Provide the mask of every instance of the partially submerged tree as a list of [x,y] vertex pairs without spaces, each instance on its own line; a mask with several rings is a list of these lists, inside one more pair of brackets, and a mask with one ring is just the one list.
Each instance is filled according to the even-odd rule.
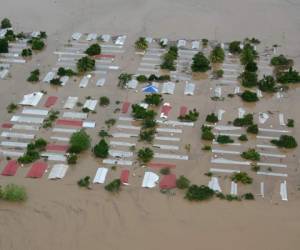
[[206,58],[202,52],[198,52],[198,53],[194,55],[193,60],[191,67],[192,71],[195,72],[205,72],[211,69],[209,60]]
[[0,186],[0,198],[7,201],[17,202],[21,202],[26,200],[27,198],[27,194],[25,188],[22,186],[21,186],[14,184],[8,184],[2,189]]
[[118,193],[120,191],[121,187],[121,181],[120,179],[116,179],[114,180],[105,186],[105,190],[106,190],[113,193]]
[[253,124],[253,114],[247,114],[242,118],[237,118],[233,121],[233,125],[235,126],[242,127],[249,126]]
[[232,41],[229,45],[229,52],[233,54],[240,54],[242,50],[240,46],[241,44],[241,42],[239,41]]
[[166,54],[163,55],[163,61],[161,65],[160,64],[161,69],[164,69],[172,71],[176,70],[175,61],[177,59],[178,55],[178,51],[177,47],[173,46],[171,46]]
[[161,94],[153,93],[154,94],[147,95],[145,96],[145,100],[144,100],[147,104],[151,105],[158,106],[163,102],[163,99]]
[[256,102],[260,99],[257,96],[257,94],[253,92],[246,90],[241,94],[241,96],[242,100],[246,102]]
[[1,29],[5,29],[13,27],[12,26],[10,20],[8,18],[4,18],[3,20],[2,18],[1,25]]
[[193,122],[197,121],[199,116],[199,112],[195,109],[191,110],[190,109],[188,113],[184,115],[181,115],[177,118],[181,121],[188,122]]
[[251,184],[253,181],[253,179],[245,172],[241,172],[239,173],[235,173],[231,176],[231,180],[237,183],[247,184]]
[[103,97],[100,97],[99,101],[99,105],[102,106],[108,106],[110,103],[110,99],[107,97],[105,96],[101,96]]
[[241,157],[245,159],[255,161],[259,161],[260,159],[260,155],[255,149],[251,148],[252,149],[249,149],[241,154]]
[[294,83],[300,83],[300,75],[298,71],[292,69],[294,68],[290,67],[288,71],[280,72],[277,75],[277,80],[278,82],[283,84]]
[[152,159],[154,155],[154,153],[150,148],[146,147],[147,148],[140,149],[138,152],[138,160],[143,163],[147,163],[152,160]]
[[31,44],[32,50],[42,50],[45,46],[45,44],[43,40],[38,38],[34,38],[31,40]]
[[4,39],[0,39],[0,53],[8,53],[8,41],[7,40],[3,38]]
[[95,156],[101,158],[107,158],[107,157],[109,153],[109,146],[107,142],[103,139],[101,139],[99,143],[94,147],[93,151]]
[[21,56],[24,57],[28,57],[32,56],[32,50],[28,48],[29,49],[26,48],[22,50]]
[[251,125],[247,128],[247,132],[253,134],[258,134],[259,131],[258,126],[257,124],[253,124]]
[[257,84],[257,74],[255,72],[245,71],[239,76],[239,78],[243,86],[248,88],[255,87]]
[[275,140],[271,140],[271,143],[275,145],[280,148],[285,148],[290,149],[295,148],[297,147],[297,143],[296,139],[292,136],[286,135],[281,135],[279,139],[280,140],[273,139]]
[[264,76],[263,79],[262,79],[258,82],[258,86],[261,91],[266,92],[272,93],[276,91],[276,87],[275,89],[276,84],[275,80],[273,76],[269,75],[270,76]]
[[181,175],[176,181],[176,187],[179,189],[187,189],[190,185],[190,180],[185,177],[186,176]]
[[240,60],[243,65],[247,65],[248,63],[253,62],[257,59],[258,55],[254,48],[251,44],[245,44],[243,49],[240,55]]
[[212,189],[211,189],[208,187],[203,185],[199,186],[195,185],[191,185],[187,190],[186,195],[185,193],[185,198],[190,201],[202,201],[212,199],[215,193]]
[[86,130],[81,129],[81,130],[72,134],[69,144],[70,144],[70,147],[68,151],[71,153],[79,153],[86,150],[90,148],[91,143],[91,139],[89,135],[84,131]]
[[216,140],[218,143],[223,144],[227,144],[232,143],[235,141],[229,137],[231,136],[223,135],[218,135],[217,139]]
[[216,123],[220,120],[218,120],[218,116],[214,113],[210,113],[212,114],[208,114],[206,118],[206,122],[212,123]]
[[121,73],[118,78],[119,80],[118,86],[122,88],[125,88],[126,84],[131,80],[132,80],[132,74],[125,73]]
[[63,67],[59,67],[57,73],[57,75],[61,77],[66,76],[71,77],[76,75],[77,73],[75,72],[71,69],[66,69]]
[[202,140],[205,140],[212,141],[215,137],[212,131],[212,127],[206,126],[203,125],[202,128],[202,137],[201,135]]

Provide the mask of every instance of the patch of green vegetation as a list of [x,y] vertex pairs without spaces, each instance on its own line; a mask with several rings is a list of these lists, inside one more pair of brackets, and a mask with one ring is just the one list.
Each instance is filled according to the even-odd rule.
[[269,75],[270,76],[264,76],[263,79],[262,79],[258,82],[258,86],[261,91],[266,92],[272,93],[276,91],[276,84],[275,80],[273,76]]
[[153,118],[157,115],[156,114],[153,110],[148,110],[143,107],[141,107],[141,106],[137,104],[133,104],[132,107],[132,114],[135,119],[155,119]]
[[241,43],[240,41],[232,41],[231,43],[230,41],[229,48],[229,52],[233,54],[240,54],[242,50],[240,47]]
[[247,132],[253,134],[258,134],[259,131],[258,126],[257,124],[253,124],[251,125],[247,128]]
[[292,119],[288,119],[287,123],[287,127],[294,127],[294,120]]
[[211,151],[212,149],[213,148],[209,145],[204,145],[202,148],[203,151]]
[[17,202],[21,202],[26,200],[27,198],[27,194],[25,188],[21,186],[14,184],[9,184],[2,188],[0,186],[0,198],[7,201]]
[[181,115],[177,118],[181,121],[188,122],[193,122],[197,121],[199,116],[199,112],[195,109],[191,110],[190,109],[188,113],[184,115]]
[[44,151],[46,147],[47,143],[44,139],[41,138],[27,145],[27,147],[26,151],[23,156],[22,156],[18,158],[18,162],[22,164],[28,164],[33,162],[39,159],[40,157],[40,152]]
[[223,62],[225,58],[225,54],[224,49],[219,46],[217,46],[211,51],[210,56],[210,61],[213,63],[221,63]]
[[190,180],[185,177],[186,176],[181,175],[178,179],[177,177],[176,183],[176,187],[179,189],[183,189],[181,190],[189,188],[190,184]]
[[205,126],[203,125],[201,129],[202,131],[202,137],[201,135],[202,140],[205,140],[212,141],[215,137],[212,131],[212,127]]
[[146,50],[148,47],[148,42],[147,42],[145,37],[140,37],[135,43],[135,48],[139,50]]
[[118,86],[121,88],[125,88],[126,84],[131,80],[132,80],[132,74],[125,73],[121,73],[118,78],[119,79]]
[[152,159],[154,155],[153,149],[152,151],[151,149],[146,147],[147,148],[140,149],[138,152],[138,160],[142,163],[147,163],[152,160]]
[[73,153],[69,153],[68,155],[67,153],[67,162],[69,165],[73,165],[77,163],[78,158],[77,154]]
[[216,140],[218,143],[223,144],[233,143],[235,141],[228,136],[226,135],[218,135],[217,139]]
[[235,173],[231,176],[231,180],[237,183],[247,184],[251,184],[253,181],[253,179],[245,172],[241,172],[239,173]]
[[243,134],[237,138],[241,141],[248,141],[247,135]]
[[257,74],[255,72],[245,71],[239,76],[239,78],[241,82],[242,86],[249,88],[251,88],[257,86]]
[[206,118],[206,122],[213,123],[217,123],[218,121],[218,116],[214,113],[210,113],[212,114],[208,114]]
[[28,82],[38,82],[39,80],[40,73],[39,69],[37,69],[35,70],[31,72],[30,71],[30,75],[27,79]]
[[242,118],[237,118],[233,121],[233,125],[236,126],[241,127],[245,127],[249,126],[253,124],[253,115],[251,114],[247,114]]
[[98,44],[96,43],[91,45],[90,44],[89,48],[86,49],[85,54],[90,55],[88,56],[93,56],[101,54],[101,46]]
[[297,147],[297,143],[296,139],[292,136],[286,135],[281,135],[279,139],[280,140],[271,140],[271,143],[275,145],[280,148],[292,149]]
[[110,183],[105,186],[105,190],[106,190],[113,193],[118,193],[120,191],[121,187],[121,181],[120,179],[116,179],[114,180]]
[[211,189],[208,187],[203,185],[199,186],[195,185],[191,185],[187,190],[186,195],[185,193],[185,198],[190,201],[202,201],[212,199],[215,193],[212,189]]
[[62,67],[59,67],[58,72],[57,70],[57,75],[61,77],[66,76],[71,77],[76,75],[78,74],[71,69],[66,69]]
[[107,157],[109,154],[109,146],[107,142],[103,139],[101,139],[99,143],[94,147],[93,152],[96,157],[103,158],[101,159],[107,158]]
[[160,64],[161,69],[164,69],[172,71],[176,70],[175,61],[177,59],[178,55],[178,51],[177,47],[173,46],[171,46],[166,54],[163,55],[163,61],[161,65]]
[[91,180],[90,182],[91,177],[89,176],[87,176],[83,178],[78,181],[77,183],[79,187],[84,187],[88,189],[90,188]]
[[195,72],[206,72],[211,69],[209,60],[208,60],[202,52],[198,52],[198,53],[194,55],[193,60],[191,67],[192,71]]
[[77,69],[80,74],[84,74],[83,73],[91,71],[95,69],[95,60],[87,56],[80,58],[77,62]]
[[18,110],[19,106],[18,105],[14,103],[10,103],[7,107],[8,108],[6,108],[8,113],[13,113]]
[[277,75],[277,80],[278,82],[283,84],[294,83],[300,83],[300,76],[298,71],[292,69],[294,68],[290,67],[288,71],[280,72]]
[[69,144],[70,146],[68,151],[71,153],[75,153],[77,154],[82,152],[90,148],[91,144],[91,139],[89,135],[87,134],[85,130],[81,129],[81,130],[72,134]]
[[255,149],[251,148],[252,149],[249,149],[241,154],[241,156],[242,158],[254,161],[259,161],[260,159],[260,155]]
[[258,98],[256,93],[246,90],[241,94],[241,96],[242,100],[246,102],[255,102],[259,101],[259,98]]
[[32,56],[32,50],[28,48],[26,48],[22,50],[21,55],[23,57],[28,57]]
[[146,95],[144,100],[147,104],[151,105],[158,106],[163,102],[163,99],[161,94],[153,93],[154,94]]

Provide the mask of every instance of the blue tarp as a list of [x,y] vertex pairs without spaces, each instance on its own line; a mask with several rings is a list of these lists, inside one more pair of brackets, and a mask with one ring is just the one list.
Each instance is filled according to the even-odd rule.
[[143,92],[146,93],[158,93],[158,88],[152,85],[150,85],[146,86],[144,89],[143,87]]

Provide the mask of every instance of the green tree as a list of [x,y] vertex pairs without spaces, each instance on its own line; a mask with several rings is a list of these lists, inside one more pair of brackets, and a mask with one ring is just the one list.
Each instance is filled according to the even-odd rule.
[[86,49],[85,53],[90,56],[98,55],[101,54],[101,48],[99,44],[96,43],[91,45],[90,46],[88,49]]
[[275,80],[273,76],[269,75],[270,76],[263,76],[263,80],[262,78],[258,83],[258,86],[261,91],[266,92],[272,93],[276,91],[276,87],[275,89],[276,84]]
[[79,131],[72,134],[69,144],[70,144],[69,152],[72,153],[79,153],[88,149],[89,148],[90,148],[91,143],[91,139],[89,135],[83,129]]
[[211,69],[210,64],[210,63],[208,59],[206,58],[202,52],[198,52],[198,53],[194,55],[193,60],[191,67],[192,71],[195,72],[205,72]]
[[153,94],[147,95],[145,96],[145,100],[144,100],[147,104],[152,105],[159,106],[163,101],[162,95],[160,94],[155,93]]
[[24,201],[27,199],[27,195],[26,191],[24,187],[13,184],[9,184],[5,186],[3,190],[1,190],[1,198],[4,200],[11,201],[15,202]]
[[216,47],[212,50],[210,55],[210,59],[212,63],[221,63],[223,62],[225,58],[225,54],[224,49],[219,46]]
[[45,46],[45,45],[44,41],[38,38],[33,38],[31,42],[32,50],[42,50]]
[[231,180],[237,183],[239,182],[243,184],[250,184],[254,181],[253,180],[246,172],[241,172],[239,173],[235,173],[231,176]]
[[256,93],[246,90],[247,91],[244,91],[241,95],[242,100],[246,102],[257,102],[259,100]]
[[90,58],[86,56],[81,58],[77,61],[77,69],[79,73],[83,73],[94,70],[95,68],[95,60]]
[[120,191],[121,187],[121,181],[120,179],[116,179],[114,180],[105,186],[105,190],[106,190],[113,193],[118,193]]
[[146,147],[147,148],[140,149],[138,152],[138,160],[143,163],[147,163],[152,160],[152,159],[154,155],[154,153],[150,148]]
[[245,71],[239,76],[239,78],[243,86],[248,88],[255,87],[257,84],[257,74],[255,72]]
[[12,26],[10,20],[8,18],[4,18],[1,22],[1,29],[5,29],[13,27]]
[[195,185],[191,185],[188,189],[185,195],[185,198],[190,201],[202,201],[211,199],[214,196],[215,192],[211,189],[208,187],[203,185],[199,186]]
[[240,55],[240,60],[243,65],[245,65],[251,62],[254,62],[257,57],[258,57],[257,53],[254,48],[251,44],[245,44],[243,49]]
[[240,54],[242,50],[240,47],[241,42],[239,41],[232,41],[229,45],[229,52],[233,54]]
[[101,158],[107,158],[107,157],[109,153],[109,146],[107,142],[103,139],[101,139],[99,143],[94,147],[93,151],[95,156]]
[[241,156],[242,158],[254,161],[259,161],[260,159],[260,154],[254,149],[248,149],[248,150],[242,153]]
[[179,189],[187,189],[190,185],[190,180],[185,177],[186,176],[181,175],[176,181],[176,187]]
[[297,147],[297,143],[296,139],[292,136],[286,135],[281,135],[279,139],[280,140],[271,140],[271,143],[275,145],[280,148],[285,148],[290,149],[295,148]]
[[125,88],[126,84],[131,80],[132,80],[132,74],[125,73],[121,73],[118,78],[119,80],[118,86],[122,88]]
[[148,44],[145,38],[146,37],[140,37],[135,43],[135,48],[141,50],[146,50],[148,48]]
[[8,53],[8,41],[5,39],[0,39],[0,53]]

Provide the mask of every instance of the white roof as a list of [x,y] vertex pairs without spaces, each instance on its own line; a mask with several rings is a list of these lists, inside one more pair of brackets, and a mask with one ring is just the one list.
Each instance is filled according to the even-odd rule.
[[84,103],[83,109],[84,108],[88,108],[88,109],[93,111],[94,109],[95,111],[96,106],[98,101],[97,100],[89,99]]
[[110,149],[109,151],[109,155],[113,157],[115,157],[128,158],[133,156],[133,152],[126,151],[114,150]]
[[25,152],[16,151],[0,150],[0,155],[14,157],[19,157],[23,155],[24,153]]
[[51,83],[49,82],[55,77],[55,73],[53,72],[48,72],[45,77],[44,76],[43,82],[47,83]]
[[72,34],[72,39],[75,40],[79,40],[82,35],[81,33],[77,32],[76,32]]
[[200,42],[198,41],[192,41],[192,49],[194,49],[198,50],[200,47]]
[[124,36],[118,36],[118,37],[115,42],[116,45],[124,45],[126,38],[125,34]]
[[91,75],[87,75],[83,77],[80,82],[79,87],[83,88],[87,87],[88,84],[91,77]]
[[63,108],[66,109],[73,109],[76,104],[78,100],[78,97],[75,97],[69,96],[67,99]]
[[96,121],[84,121],[82,127],[85,128],[95,128],[96,123],[94,122]]
[[220,187],[219,182],[217,177],[212,177],[208,184],[208,187],[213,190],[218,192],[222,192],[221,188]]
[[44,118],[36,117],[22,116],[18,116],[16,115],[11,118],[12,123],[13,122],[25,123],[36,124],[42,124],[44,120]]
[[35,125],[28,125],[18,124],[14,124],[12,128],[18,130],[30,130],[37,131],[39,130],[39,126]]
[[165,154],[155,153],[154,156],[154,158],[167,159],[182,160],[188,160],[188,156],[187,155],[183,155],[169,154]]
[[68,165],[62,164],[55,164],[52,168],[49,174],[48,179],[62,179],[65,175],[68,169]]
[[109,159],[104,159],[103,162],[105,164],[121,165],[126,166],[130,166],[134,163],[132,161],[126,160]]
[[187,46],[186,45],[186,41],[184,40],[178,40],[177,46],[178,48],[183,47]]
[[11,138],[26,139],[34,139],[35,135],[33,134],[17,133],[4,131],[1,133],[1,137]]
[[101,78],[97,80],[96,85],[96,86],[100,87],[104,86],[106,79],[105,78]]
[[111,35],[107,34],[103,34],[101,37],[101,39],[105,42],[109,42],[110,38],[111,40]]
[[152,44],[153,38],[149,37],[146,37],[145,39],[149,45],[151,42]]
[[174,94],[175,87],[175,83],[171,82],[166,82],[163,84],[162,91],[160,91],[164,94]]
[[158,182],[159,178],[160,177],[156,174],[152,172],[145,172],[144,179],[143,177],[142,187],[149,188],[154,188]]
[[96,183],[103,184],[105,181],[108,170],[108,168],[100,168],[102,167],[98,168],[96,174],[94,178],[93,183]]
[[31,37],[36,38],[39,36],[40,36],[41,32],[39,31],[34,31],[31,33]]
[[191,83],[186,83],[184,93],[186,95],[194,95],[195,88],[195,84]]
[[24,95],[23,99],[19,104],[23,105],[36,106],[39,102],[43,96],[44,94],[41,92],[35,92],[30,94]]
[[15,148],[26,148],[28,144],[28,143],[21,142],[5,141],[1,141],[1,144],[0,144],[2,147]]
[[63,114],[63,118],[79,119],[86,119],[87,117],[87,113],[81,112],[64,112]]
[[22,110],[22,114],[36,115],[43,116],[47,116],[48,114],[48,110],[41,109],[37,109],[27,108],[26,107]]
[[137,87],[138,83],[138,81],[134,79],[130,80],[127,84],[127,88],[131,89],[135,89]]
[[97,33],[92,33],[88,34],[88,35],[86,39],[87,41],[96,40],[97,36]]
[[66,161],[66,157],[62,154],[54,153],[45,152],[41,153],[42,158],[43,157],[46,157],[48,160],[53,161],[60,161],[64,162]]
[[59,85],[64,86],[65,86],[69,79],[69,76],[63,76],[60,78],[61,84]]
[[0,71],[0,79],[3,79],[8,75],[9,71],[8,69],[4,69]]

